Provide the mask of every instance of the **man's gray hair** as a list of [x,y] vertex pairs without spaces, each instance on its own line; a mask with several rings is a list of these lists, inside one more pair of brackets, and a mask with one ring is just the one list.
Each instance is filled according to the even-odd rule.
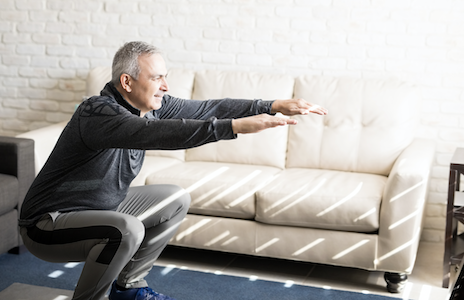
[[152,45],[145,42],[139,41],[132,41],[124,44],[116,53],[113,60],[112,69],[112,83],[116,85],[120,84],[120,76],[123,74],[128,74],[137,81],[140,73],[140,67],[138,63],[138,57],[146,54],[150,55],[155,54],[161,54],[161,51],[156,47]]

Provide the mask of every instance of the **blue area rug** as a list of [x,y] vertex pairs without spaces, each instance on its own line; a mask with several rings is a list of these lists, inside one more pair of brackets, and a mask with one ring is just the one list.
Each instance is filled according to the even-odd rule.
[[[172,269],[155,266],[146,278],[150,286],[159,292],[173,297],[178,300],[235,300],[239,299],[248,300],[319,300],[323,299],[332,300],[398,300],[397,298],[335,290],[327,290],[319,288],[297,285],[286,286],[282,283],[260,280],[252,281],[247,278],[224,275],[220,275],[176,268]],[[44,262],[28,252],[20,255],[6,254],[0,255],[0,292],[15,282],[61,289],[73,290],[82,270],[83,264],[64,264]]]

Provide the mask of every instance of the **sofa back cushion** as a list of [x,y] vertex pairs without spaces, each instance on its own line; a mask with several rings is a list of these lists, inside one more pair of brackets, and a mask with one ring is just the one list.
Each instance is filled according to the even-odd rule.
[[100,95],[100,92],[104,87],[111,79],[112,75],[111,74],[111,67],[105,67],[102,66],[91,69],[87,77],[86,82],[86,94],[83,96],[86,98],[97,95]]
[[[172,69],[168,71],[168,81],[169,89],[168,94],[179,98],[190,99],[192,95],[194,76],[194,72],[192,71],[177,69]],[[89,72],[86,84],[86,97],[98,95],[105,85],[107,83],[111,80],[111,67],[96,67]],[[146,152],[148,155],[161,156],[179,159],[183,161],[185,157],[185,150],[174,150],[170,151],[160,150],[151,150]]]
[[[234,140],[221,141],[186,150],[186,161],[203,161],[233,163],[260,165],[284,168],[285,164],[288,131],[288,127],[281,127],[266,130],[256,134],[240,135]],[[293,94],[294,80],[291,76],[281,75],[261,74],[246,72],[216,71],[202,71],[196,73],[192,98],[199,100],[227,98],[272,100],[279,99],[290,99]]]
[[329,114],[323,117],[315,115],[294,117],[299,121],[298,125],[290,127],[287,160],[286,168],[311,168],[359,172],[383,175],[388,175],[397,157],[402,151],[413,139],[417,122],[418,98],[413,87],[396,79],[380,80],[368,80],[348,78],[335,78],[303,76],[296,79],[295,86],[295,98],[303,98],[310,102],[319,104],[329,109]]

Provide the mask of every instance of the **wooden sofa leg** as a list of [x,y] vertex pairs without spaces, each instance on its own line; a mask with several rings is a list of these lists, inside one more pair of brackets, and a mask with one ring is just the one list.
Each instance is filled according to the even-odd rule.
[[401,273],[393,273],[385,272],[384,277],[385,280],[387,284],[387,290],[391,293],[400,293],[403,289],[406,284],[408,278],[407,274]]

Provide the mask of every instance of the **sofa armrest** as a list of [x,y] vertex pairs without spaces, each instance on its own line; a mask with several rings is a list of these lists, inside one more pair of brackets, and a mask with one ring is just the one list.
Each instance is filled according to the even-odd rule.
[[44,127],[20,134],[16,137],[25,138],[34,140],[34,144],[35,174],[37,175],[47,160],[67,123],[67,121],[58,123]]
[[34,141],[30,139],[0,136],[0,156],[2,161],[0,164],[0,173],[15,176],[18,178],[19,186],[19,197],[18,210],[31,184],[35,177],[34,166]]
[[376,262],[379,269],[386,270],[403,270],[407,273],[410,273],[414,264],[421,232],[424,208],[425,206],[430,173],[435,154],[435,146],[434,141],[426,139],[421,139],[417,138],[402,152],[396,161],[389,175],[384,191],[381,206],[380,217],[379,240],[379,248]]

